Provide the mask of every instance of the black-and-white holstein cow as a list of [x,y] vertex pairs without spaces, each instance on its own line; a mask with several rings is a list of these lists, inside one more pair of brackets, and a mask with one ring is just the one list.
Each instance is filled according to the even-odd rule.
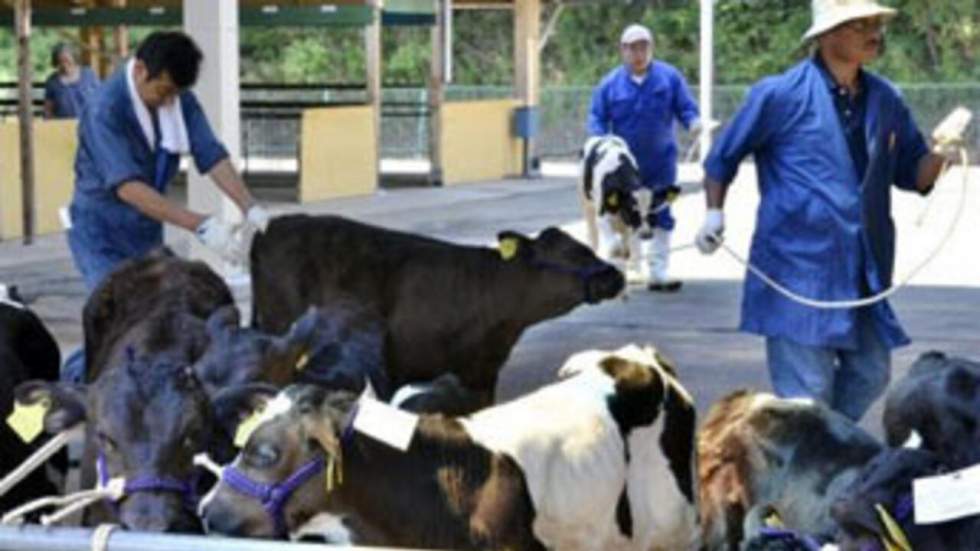
[[281,333],[312,304],[327,309],[338,300],[355,300],[382,314],[387,330],[385,358],[393,389],[417,381],[430,381],[450,371],[479,396],[471,410],[492,404],[498,373],[526,327],[563,314],[584,303],[596,303],[619,295],[626,283],[618,269],[600,260],[586,247],[556,228],[547,229],[534,239],[514,232],[500,233],[501,249],[462,246],[411,234],[382,229],[335,216],[292,215],[274,219],[265,232],[254,239],[250,256],[254,303],[254,327],[270,333]]
[[924,353],[913,365],[907,376],[895,384],[887,396],[883,420],[887,443],[892,446],[908,445],[934,451],[949,469],[959,469],[980,463],[980,363],[935,352]]
[[589,138],[584,147],[580,176],[579,192],[587,230],[588,242],[592,249],[604,259],[626,259],[629,271],[639,271],[642,254],[640,240],[652,239],[653,231],[650,222],[650,212],[654,198],[653,191],[643,186],[637,162],[625,141],[614,135]]
[[832,504],[850,488],[870,459],[883,449],[881,444],[845,417],[811,400],[795,399],[780,399],[765,393],[739,391],[721,400],[712,407],[699,433],[698,452],[701,534],[701,548],[711,550],[738,550],[761,529],[768,514],[774,511],[788,529],[824,539],[833,538],[837,529],[830,512]]
[[[28,379],[43,379],[55,382],[59,377],[60,353],[57,343],[37,315],[28,308],[13,288],[0,284],[0,479],[14,469],[36,449],[36,444],[25,444],[5,422],[14,408],[14,387]],[[0,511],[6,511],[31,499],[59,492],[58,488],[47,478],[43,469],[36,471],[5,495],[0,497]]]
[[[348,517],[372,528],[369,535],[353,534],[357,543],[425,548],[539,550],[687,550],[696,536],[693,470],[695,412],[690,396],[653,350],[631,346],[612,352],[589,351],[571,357],[560,372],[561,380],[522,398],[481,411],[469,417],[421,416],[406,453],[353,429],[360,406],[354,394],[297,386],[285,391],[265,408],[264,419],[203,506],[203,513],[210,531],[264,537],[284,536],[321,511]],[[330,474],[330,463],[341,469],[342,477]]]

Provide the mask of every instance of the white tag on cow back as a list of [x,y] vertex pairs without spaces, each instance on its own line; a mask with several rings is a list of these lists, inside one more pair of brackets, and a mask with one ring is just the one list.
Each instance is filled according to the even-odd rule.
[[368,436],[402,451],[407,451],[419,421],[419,416],[396,408],[367,396],[362,396],[358,403],[358,410],[353,422],[354,429]]
[[950,474],[930,477],[918,478],[913,481],[913,493],[916,524],[935,524],[980,514],[980,465],[976,465]]

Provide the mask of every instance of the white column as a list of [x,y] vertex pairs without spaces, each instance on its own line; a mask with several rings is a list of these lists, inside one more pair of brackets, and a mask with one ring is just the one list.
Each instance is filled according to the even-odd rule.
[[714,0],[701,0],[700,17],[700,62],[699,105],[702,123],[705,129],[700,133],[700,156],[702,161],[708,156],[712,142],[712,136],[708,124],[713,118],[713,101],[714,68],[713,47],[714,15]]
[[[515,0],[514,9],[514,79],[516,96],[524,108],[538,108],[540,93],[540,50],[541,0]],[[523,172],[526,177],[532,175],[533,171],[530,165],[535,157],[535,139],[529,139],[524,142]]]
[[[194,90],[218,139],[225,145],[235,166],[240,166],[239,57],[238,0],[183,0],[184,30],[191,36],[205,55],[199,78]],[[197,212],[214,214],[228,221],[234,221],[240,219],[240,213],[234,203],[225,197],[209,178],[198,173],[192,161],[188,171],[188,207]],[[232,272],[228,265],[192,238],[191,257],[205,260],[222,275],[229,276]]]

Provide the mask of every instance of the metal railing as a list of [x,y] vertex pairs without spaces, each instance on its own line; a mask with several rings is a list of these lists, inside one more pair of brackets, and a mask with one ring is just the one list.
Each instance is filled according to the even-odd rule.
[[[98,551],[323,551],[325,545],[263,540],[145,533],[116,530],[109,533],[107,544]],[[93,545],[94,529],[60,527],[52,528],[33,525],[0,526],[0,551],[42,550],[47,551],[88,551],[99,548]],[[395,551],[389,548],[345,547],[352,550]]]

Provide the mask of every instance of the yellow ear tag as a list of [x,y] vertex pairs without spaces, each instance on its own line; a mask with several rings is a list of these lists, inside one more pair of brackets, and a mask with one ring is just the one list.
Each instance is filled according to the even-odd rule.
[[296,371],[300,371],[304,370],[307,365],[309,361],[309,356],[308,352],[304,352],[297,361],[295,368]]
[[516,256],[519,246],[519,241],[515,238],[505,238],[500,241],[499,246],[499,251],[503,260],[512,260]]
[[22,441],[28,444],[32,442],[42,433],[45,415],[50,407],[50,402],[47,400],[43,400],[31,405],[25,405],[19,402],[15,402],[14,409],[6,420],[9,427],[20,437]]
[[766,526],[772,528],[784,528],[785,526],[779,514],[774,509],[770,514],[765,517],[764,521]]
[[618,205],[618,196],[614,194],[610,195],[609,195],[606,202],[609,207],[617,207]]
[[900,525],[894,519],[888,511],[880,504],[875,504],[875,508],[882,523],[886,529],[886,536],[882,538],[886,551],[912,551],[912,547]]
[[334,459],[332,456],[328,458],[326,468],[326,491],[328,495],[333,491],[334,487],[335,467],[336,464]]
[[250,414],[247,418],[240,423],[236,431],[233,442],[235,447],[240,449],[244,447],[252,433],[258,428],[261,420],[263,409],[257,409]]

